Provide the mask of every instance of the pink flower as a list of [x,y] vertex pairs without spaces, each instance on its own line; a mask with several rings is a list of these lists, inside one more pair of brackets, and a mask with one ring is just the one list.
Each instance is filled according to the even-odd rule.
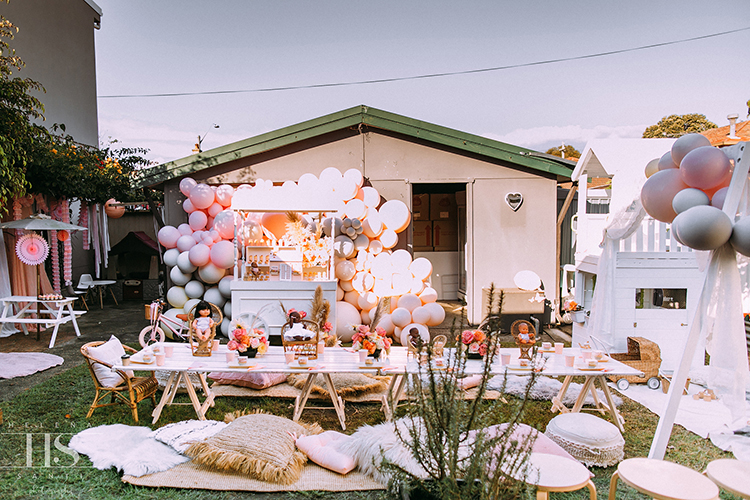
[[257,337],[253,337],[250,341],[249,347],[250,347],[253,349],[257,349],[261,343],[260,339]]
[[465,345],[471,344],[474,339],[474,332],[469,330],[466,330],[462,332],[461,340]]
[[323,329],[326,333],[330,333],[332,329],[332,324],[329,322],[325,322],[324,326],[323,324]]

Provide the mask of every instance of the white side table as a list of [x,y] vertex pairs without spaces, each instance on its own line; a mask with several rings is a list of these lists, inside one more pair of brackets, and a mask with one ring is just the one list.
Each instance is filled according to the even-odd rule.
[[719,488],[708,478],[693,470],[678,464],[666,461],[646,458],[630,458],[620,463],[610,482],[609,500],[615,500],[616,491],[618,478],[638,491],[657,500],[714,500],[719,498]]
[[720,487],[733,494],[741,497],[745,499],[750,499],[750,462],[744,462],[733,459],[718,459],[709,463],[704,473],[705,475]]

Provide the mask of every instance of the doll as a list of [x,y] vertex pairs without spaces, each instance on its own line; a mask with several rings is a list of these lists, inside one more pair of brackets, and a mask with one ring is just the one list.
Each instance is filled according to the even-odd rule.
[[192,324],[193,329],[196,333],[197,338],[200,342],[204,342],[208,340],[211,333],[211,329],[215,323],[211,316],[211,307],[209,303],[205,301],[200,301],[195,308],[195,318]]
[[520,323],[518,326],[518,339],[521,344],[535,344],[535,337],[533,333],[529,331],[529,326],[525,323]]

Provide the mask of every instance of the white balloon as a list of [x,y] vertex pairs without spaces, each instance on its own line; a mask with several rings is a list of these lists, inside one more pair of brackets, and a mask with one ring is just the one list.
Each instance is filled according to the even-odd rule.
[[223,310],[225,318],[231,319],[232,315],[231,311],[232,307],[231,300],[228,300],[224,305]]
[[344,342],[351,342],[352,336],[354,332],[354,328],[361,322],[361,315],[357,308],[348,302],[344,301],[338,301],[336,304],[336,331],[339,338]]
[[212,284],[217,283],[224,277],[225,273],[225,269],[219,268],[212,263],[210,263],[198,269],[198,274],[201,280],[207,283]]
[[350,180],[352,182],[358,187],[356,188],[361,188],[364,180],[362,172],[360,170],[352,168],[343,173],[343,177]]
[[226,276],[222,278],[219,282],[218,286],[221,293],[227,299],[231,297],[231,284],[234,278],[230,275],[231,276]]
[[229,331],[231,320],[230,318],[226,317],[222,320],[222,322],[220,326],[220,331],[223,336],[228,338],[229,336]]
[[679,236],[680,241],[692,248],[699,250],[712,250],[720,247],[730,239],[732,232],[732,223],[728,216],[718,208],[710,206],[695,206],[677,215],[672,223],[672,227]]
[[434,288],[427,286],[419,295],[420,299],[423,304],[431,303],[435,303],[437,300],[437,292]]
[[743,255],[750,257],[750,217],[743,217],[734,224],[732,234],[730,241],[735,250]]
[[347,259],[351,257],[355,254],[355,250],[354,243],[350,237],[343,235],[339,235],[334,240],[334,250],[336,257],[343,258]]
[[423,257],[419,257],[410,264],[409,269],[413,274],[417,278],[424,280],[428,279],[431,275],[432,271],[432,264],[429,259]]
[[391,315],[391,320],[395,326],[403,327],[412,322],[412,318],[411,313],[408,309],[401,307],[397,307]]
[[412,311],[413,322],[426,325],[431,322],[431,317],[430,310],[424,306],[420,306]]
[[363,200],[365,204],[368,208],[376,208],[380,203],[380,196],[379,192],[375,188],[367,186],[361,188],[363,192]]
[[185,312],[185,314],[190,314],[190,313],[193,309],[202,299],[198,298],[200,299],[190,299],[183,305],[183,309]]
[[195,271],[197,268],[190,260],[189,255],[189,251],[181,252],[177,259],[177,266],[182,273],[189,274]]
[[[161,314],[165,317],[176,321],[179,323],[181,322],[177,317],[178,314],[186,314],[182,308],[174,308],[174,307]],[[159,325],[165,333],[169,332],[171,333],[165,321],[160,321]],[[169,326],[175,328],[176,331],[180,328],[170,323],[169,322]]]
[[430,316],[430,320],[427,324],[427,326],[439,326],[445,319],[446,314],[444,309],[439,303],[435,302],[431,302],[424,305],[423,307],[429,311]]
[[187,296],[192,299],[196,299],[202,297],[205,291],[205,287],[200,281],[196,280],[190,280],[185,286],[185,291]]
[[169,304],[176,308],[182,308],[188,298],[183,287],[179,286],[173,286],[168,290],[167,295],[167,300]]
[[163,257],[164,262],[167,266],[172,267],[177,265],[177,259],[181,252],[176,248],[172,248],[165,251]]
[[699,189],[693,188],[688,188],[680,191],[675,195],[672,201],[672,206],[676,213],[678,214],[685,211],[690,208],[701,205],[709,205],[710,201],[708,195]]
[[400,272],[408,270],[412,261],[411,255],[408,251],[403,249],[400,249],[393,252],[391,256],[391,262],[394,269]]
[[222,308],[226,301],[226,300],[223,296],[219,290],[218,286],[214,286],[207,289],[204,294],[203,299],[208,302],[215,305],[220,308]]
[[179,286],[183,286],[187,284],[192,278],[192,273],[182,273],[178,266],[174,266],[170,271],[170,278],[173,284]]

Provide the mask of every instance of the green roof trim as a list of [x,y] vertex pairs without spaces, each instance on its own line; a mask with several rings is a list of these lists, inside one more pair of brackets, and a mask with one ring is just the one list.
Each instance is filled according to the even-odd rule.
[[490,158],[516,164],[523,167],[549,174],[570,177],[576,163],[564,159],[543,155],[536,151],[508,144],[362,105],[360,105],[233,143],[145,169],[135,181],[136,187],[153,186],[172,179],[186,176],[213,166],[255,155],[339,130],[363,124],[373,128],[378,128]]

